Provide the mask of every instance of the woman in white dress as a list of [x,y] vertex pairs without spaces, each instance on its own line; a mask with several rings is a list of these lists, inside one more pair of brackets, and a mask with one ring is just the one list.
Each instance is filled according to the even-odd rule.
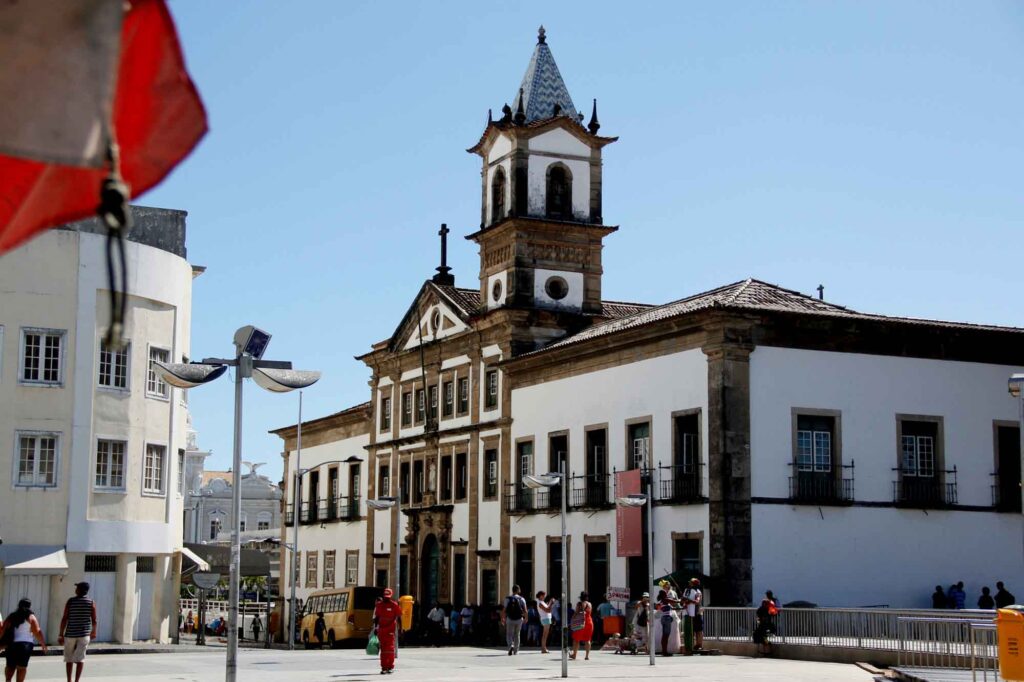
[[662,655],[669,656],[679,652],[681,647],[681,641],[679,624],[680,620],[677,610],[679,600],[673,600],[664,589],[657,594],[658,599],[655,608],[654,643],[659,645],[659,650]]

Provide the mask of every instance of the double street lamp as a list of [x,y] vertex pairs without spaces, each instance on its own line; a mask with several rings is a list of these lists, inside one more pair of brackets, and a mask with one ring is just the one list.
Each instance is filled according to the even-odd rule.
[[272,335],[251,325],[237,329],[233,339],[236,350],[234,359],[204,358],[201,362],[185,363],[169,363],[153,360],[150,367],[166,383],[177,388],[188,389],[212,382],[224,374],[228,367],[235,367],[234,436],[232,476],[232,514],[230,570],[228,642],[226,660],[226,682],[235,682],[237,669],[239,592],[240,586],[241,442],[243,391],[243,379],[252,378],[261,388],[278,394],[307,387],[319,380],[321,372],[292,370],[292,362],[261,360]]
[[[522,477],[523,484],[532,489],[549,488],[561,485],[561,564],[562,579],[561,604],[561,633],[562,664],[561,677],[568,678],[568,648],[565,635],[566,630],[569,626],[567,596],[568,598],[567,569],[566,509],[566,477],[564,471],[552,472],[541,475],[526,475]],[[560,462],[560,469],[564,469],[564,462]]]

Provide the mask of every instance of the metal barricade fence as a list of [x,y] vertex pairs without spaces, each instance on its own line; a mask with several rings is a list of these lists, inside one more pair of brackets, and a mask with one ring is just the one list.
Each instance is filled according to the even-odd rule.
[[997,631],[995,623],[991,622],[972,622],[970,626],[972,682],[1000,682],[998,650]]
[[[992,611],[925,610],[876,608],[853,609],[839,608],[783,608],[774,618],[775,631],[769,638],[770,642],[783,644],[899,652],[900,660],[920,654],[920,660],[929,660],[926,655],[932,655],[939,661],[944,654],[947,660],[957,660],[961,667],[968,667],[972,650],[969,627],[972,622],[981,625],[993,623],[995,615]],[[751,607],[705,607],[704,612],[704,639],[751,643],[756,623],[756,609]]]

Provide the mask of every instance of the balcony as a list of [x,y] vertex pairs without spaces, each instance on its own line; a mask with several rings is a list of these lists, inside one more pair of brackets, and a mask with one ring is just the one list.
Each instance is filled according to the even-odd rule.
[[992,474],[996,483],[991,485],[992,505],[998,512],[1009,513],[1021,513],[1022,509],[1022,500],[1020,487],[1020,483],[1015,481],[1003,481],[1000,477],[998,472]]
[[853,504],[854,496],[854,462],[848,465],[842,465],[838,471],[821,472],[815,471],[796,471],[794,476],[789,477],[789,497],[791,502],[795,504],[826,505],[836,506]]
[[[569,478],[569,494],[568,505],[575,509],[592,509],[609,508],[614,506],[614,500],[610,492],[612,477],[606,474],[590,474],[582,476],[573,476]],[[552,494],[560,496],[560,488],[552,488]],[[560,504],[560,499],[556,499],[556,503]]]
[[[305,525],[323,522],[332,522],[356,520],[360,518],[360,497],[353,497],[342,496],[334,498],[324,498],[316,501],[316,503],[304,502],[299,505],[299,523]],[[284,515],[285,526],[290,527],[294,524],[294,510],[292,505],[288,505]]]
[[893,500],[896,505],[921,508],[926,507],[930,508],[951,506],[957,504],[957,471],[955,466],[952,470],[937,471],[931,476],[919,476],[917,472],[900,469],[893,469],[899,473],[898,479],[893,482]]
[[669,504],[685,504],[705,501],[702,492],[702,463],[691,464],[659,466],[657,470],[658,474],[656,492],[658,502]]
[[503,498],[504,509],[508,514],[545,513],[556,513],[560,511],[561,491],[559,485],[549,489],[533,489],[522,487],[517,484],[507,484]]

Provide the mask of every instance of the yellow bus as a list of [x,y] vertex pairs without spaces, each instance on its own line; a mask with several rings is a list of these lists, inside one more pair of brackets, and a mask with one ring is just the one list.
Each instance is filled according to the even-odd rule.
[[[344,640],[368,640],[372,627],[373,612],[377,599],[383,595],[383,588],[371,587],[345,587],[314,592],[306,600],[300,625],[301,641],[308,648],[325,644],[334,647]],[[320,640],[316,635],[316,622],[320,613],[323,613],[325,629]]]

